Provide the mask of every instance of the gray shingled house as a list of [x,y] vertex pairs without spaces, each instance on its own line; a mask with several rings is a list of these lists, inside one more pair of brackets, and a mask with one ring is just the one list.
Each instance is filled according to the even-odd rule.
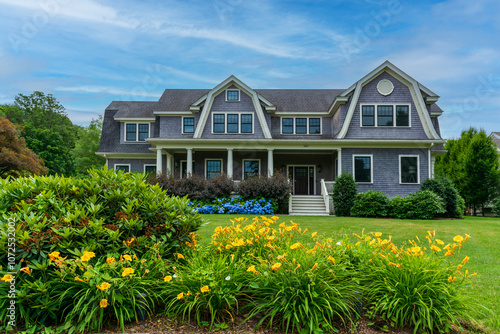
[[167,89],[157,102],[114,101],[106,108],[100,145],[97,154],[106,158],[108,169],[147,172],[159,171],[172,173],[176,178],[196,173],[208,178],[225,173],[236,181],[257,175],[271,175],[276,171],[286,173],[294,185],[290,211],[294,213],[330,212],[328,191],[340,172],[352,173],[358,185],[358,191],[381,190],[391,197],[417,191],[425,179],[433,177],[434,159],[443,151],[438,118],[443,112],[436,104],[439,96],[387,61],[346,89],[253,89],[234,76],[228,78],[212,89]]

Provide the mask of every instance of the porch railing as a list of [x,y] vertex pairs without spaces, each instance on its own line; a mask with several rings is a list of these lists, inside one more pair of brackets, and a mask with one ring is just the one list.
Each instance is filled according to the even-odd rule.
[[[321,185],[321,194],[325,203],[326,211],[328,213],[330,213],[330,195],[326,185],[328,183],[322,178],[320,183]],[[333,183],[335,181],[330,181],[332,182],[327,182],[329,183]]]

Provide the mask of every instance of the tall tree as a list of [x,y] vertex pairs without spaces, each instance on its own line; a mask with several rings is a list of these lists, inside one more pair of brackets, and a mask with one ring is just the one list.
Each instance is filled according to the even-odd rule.
[[26,172],[36,174],[46,174],[48,169],[44,167],[43,161],[31,150],[26,147],[24,138],[20,137],[20,132],[13,123],[4,117],[0,117],[0,178],[3,178],[7,176],[17,176],[22,175]]
[[491,138],[483,131],[472,128],[462,131],[460,139],[448,140],[445,145],[446,153],[436,159],[436,163],[435,168],[436,174],[443,174],[447,176],[452,180],[460,194],[465,200],[467,207],[472,208],[475,215],[477,209],[482,208],[498,195],[498,190],[500,186],[499,168],[500,166],[498,153],[496,147]]
[[95,154],[99,148],[100,138],[102,128],[103,118],[101,114],[97,119],[93,119],[88,127],[83,127],[78,130],[78,138],[76,141],[75,146],[71,153],[74,163],[76,174],[85,174],[88,169],[93,168],[101,168],[105,163],[106,159]]
[[45,94],[42,92],[36,91],[29,95],[20,94],[15,97],[14,105],[5,105],[1,106],[0,110],[7,118],[16,123],[23,125],[22,135],[26,140],[26,145],[41,157],[45,162],[51,174],[55,173],[69,175],[74,174],[74,167],[70,152],[74,148],[77,135],[78,127],[72,124],[68,117],[63,106],[50,94]]

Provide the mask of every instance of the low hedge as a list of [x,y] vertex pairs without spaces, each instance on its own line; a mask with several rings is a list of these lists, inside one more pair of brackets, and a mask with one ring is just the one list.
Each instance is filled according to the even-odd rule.
[[39,176],[9,180],[0,180],[0,231],[0,263],[7,263],[8,237],[15,235],[17,249],[15,253],[16,260],[45,262],[48,254],[57,250],[63,256],[71,255],[82,256],[84,251],[94,252],[98,256],[113,253],[127,253],[141,255],[157,243],[161,257],[167,257],[188,243],[193,243],[193,232],[197,230],[203,222],[202,216],[189,206],[189,199],[169,196],[158,186],[151,186],[145,182],[145,174],[116,172],[104,169],[89,171],[91,177],[83,179],[58,176]]
[[396,197],[391,200],[391,216],[401,219],[434,219],[445,212],[445,207],[443,199],[430,190],[420,190],[415,193],[409,194],[406,198]]

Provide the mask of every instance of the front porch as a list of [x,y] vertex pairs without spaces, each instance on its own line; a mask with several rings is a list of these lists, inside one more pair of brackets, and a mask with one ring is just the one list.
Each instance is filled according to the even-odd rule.
[[236,182],[252,177],[261,175],[270,176],[277,172],[285,174],[293,185],[292,195],[319,195],[323,194],[321,182],[322,178],[327,182],[333,182],[338,174],[339,155],[337,150],[309,151],[286,150],[280,149],[254,150],[229,148],[225,150],[210,150],[198,148],[188,148],[181,150],[156,149],[157,157],[156,161],[157,171],[172,175],[176,178],[181,178],[190,175],[197,175],[209,178],[225,174]]

